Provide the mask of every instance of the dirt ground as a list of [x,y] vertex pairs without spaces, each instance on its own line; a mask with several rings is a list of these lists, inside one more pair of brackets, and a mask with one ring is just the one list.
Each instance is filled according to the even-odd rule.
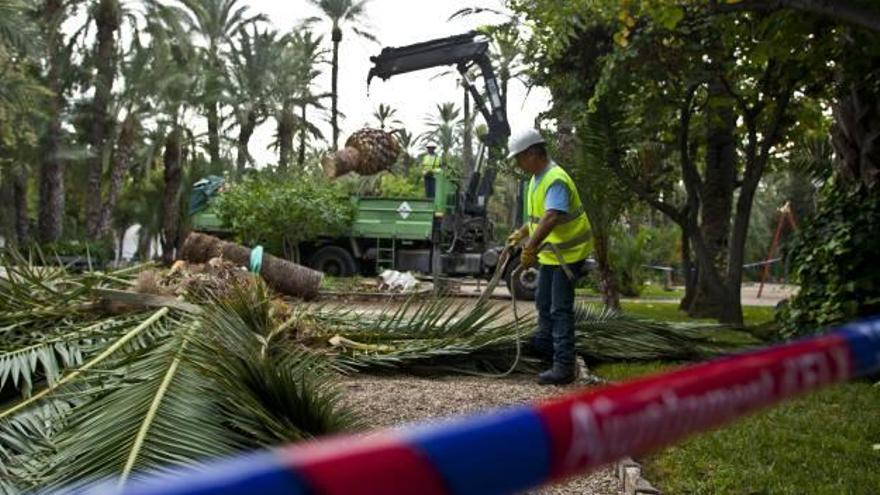
[[[566,387],[548,387],[537,385],[532,376],[520,375],[500,379],[456,376],[450,377],[428,378],[401,376],[373,376],[359,375],[345,378],[343,385],[347,392],[346,399],[370,421],[374,427],[391,427],[418,421],[422,422],[435,420],[454,415],[468,414],[497,407],[521,404],[540,399],[568,393],[582,386],[577,384]],[[615,495],[619,493],[618,483],[609,467],[586,476],[580,477],[561,485],[548,487],[529,493],[555,494]]]

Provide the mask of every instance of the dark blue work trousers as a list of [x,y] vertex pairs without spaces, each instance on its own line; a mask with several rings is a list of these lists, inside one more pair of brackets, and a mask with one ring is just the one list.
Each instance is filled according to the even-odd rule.
[[569,367],[575,364],[576,355],[575,348],[574,315],[575,284],[582,274],[583,262],[568,265],[576,280],[570,280],[561,266],[540,265],[536,299],[536,305],[538,313],[538,330],[532,337],[531,344],[542,358],[552,359],[555,366]]

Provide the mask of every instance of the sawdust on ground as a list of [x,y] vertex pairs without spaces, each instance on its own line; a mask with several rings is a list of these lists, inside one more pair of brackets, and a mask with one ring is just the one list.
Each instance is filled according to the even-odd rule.
[[[380,376],[358,375],[344,378],[343,383],[347,401],[370,422],[372,427],[391,427],[418,421],[425,422],[455,415],[468,414],[497,407],[521,404],[570,392],[582,385],[574,385],[566,387],[547,387],[538,385],[530,375],[517,375],[501,379],[457,376],[432,378],[401,376]],[[532,493],[554,494],[617,495],[621,490],[611,468],[606,468],[585,476],[579,477],[561,485],[548,487]]]

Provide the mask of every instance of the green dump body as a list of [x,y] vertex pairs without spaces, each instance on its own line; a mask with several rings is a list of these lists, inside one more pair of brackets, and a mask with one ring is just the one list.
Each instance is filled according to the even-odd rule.
[[[429,241],[432,237],[433,220],[436,215],[450,215],[454,213],[456,188],[455,184],[450,182],[442,172],[435,174],[435,199],[422,197],[402,198],[352,196],[351,200],[356,207],[356,217],[347,237],[375,239],[417,240]],[[210,208],[192,216],[192,230],[230,234],[230,230]]]

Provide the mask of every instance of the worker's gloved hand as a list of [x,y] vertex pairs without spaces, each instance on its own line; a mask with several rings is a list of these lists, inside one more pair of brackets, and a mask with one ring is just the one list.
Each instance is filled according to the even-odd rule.
[[525,236],[525,234],[519,228],[512,233],[508,236],[507,241],[507,246],[515,246],[519,244]]
[[523,248],[520,259],[520,263],[521,267],[525,268],[529,268],[533,267],[537,265],[537,249],[528,246]]

